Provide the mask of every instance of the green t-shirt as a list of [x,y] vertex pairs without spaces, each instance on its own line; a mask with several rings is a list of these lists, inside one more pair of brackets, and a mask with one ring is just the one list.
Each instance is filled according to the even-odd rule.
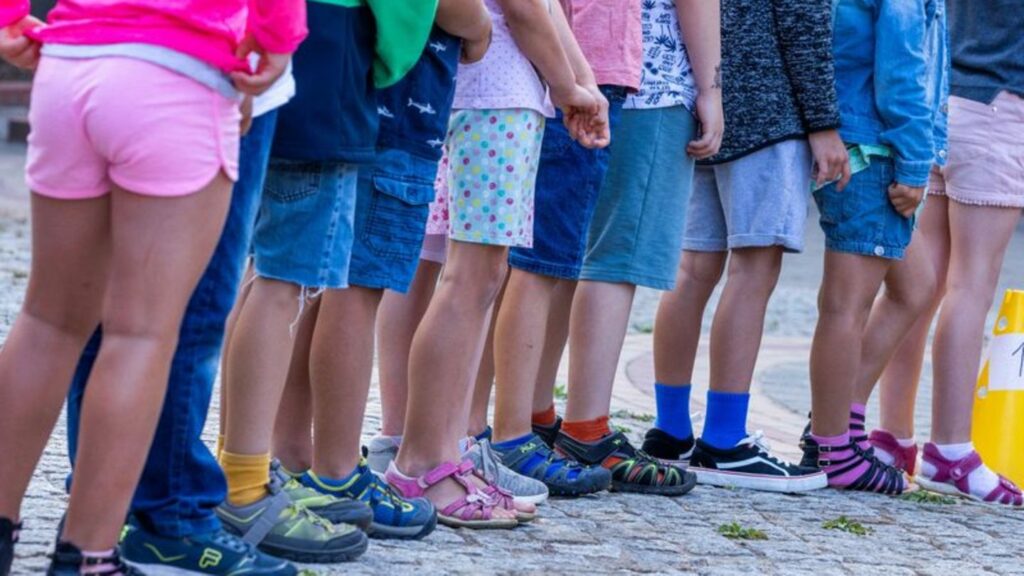
[[373,71],[374,83],[377,88],[385,88],[395,84],[405,76],[419,60],[425,47],[433,26],[439,0],[309,0],[323,3],[353,8],[368,6],[376,19],[377,30]]

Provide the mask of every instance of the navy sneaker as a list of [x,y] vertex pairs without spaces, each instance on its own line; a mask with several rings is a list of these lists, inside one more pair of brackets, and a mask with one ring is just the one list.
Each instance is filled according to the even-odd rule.
[[436,510],[431,502],[425,498],[404,499],[370,469],[365,459],[361,459],[350,479],[342,486],[329,485],[319,478],[311,471],[306,472],[300,479],[303,484],[325,494],[340,498],[350,498],[368,505],[373,511],[373,519],[368,534],[375,538],[420,539],[432,532],[436,526],[437,520]]
[[825,488],[828,484],[827,475],[816,467],[807,467],[795,465],[773,455],[762,433],[758,432],[745,438],[729,449],[720,449],[698,439],[690,468],[696,475],[699,483],[709,485],[788,493],[797,493]]
[[47,576],[80,576],[84,568],[90,568],[89,574],[93,576],[145,576],[144,573],[124,563],[115,549],[110,556],[101,558],[84,558],[80,549],[69,543],[63,542],[57,544],[55,551],[50,557],[51,563],[47,571]]
[[555,445],[556,440],[561,429],[563,419],[557,415],[554,423],[550,425],[544,425],[533,423],[531,426],[534,433],[543,440],[543,442],[553,449]]
[[5,518],[0,518],[0,576],[7,576],[10,572],[13,561],[14,553],[14,547],[18,540],[21,524],[16,524],[9,519]]
[[121,554],[126,562],[150,576],[202,575],[293,576],[297,574],[297,570],[290,562],[264,554],[253,546],[224,531],[181,538],[169,538],[154,534],[138,526],[128,525],[123,532],[120,544]]
[[561,431],[556,440],[556,451],[583,464],[593,466],[602,466],[611,472],[611,491],[651,494],[670,496],[681,496],[691,491],[697,483],[695,475],[680,466],[665,463],[633,447],[624,434],[617,432],[591,443],[578,441]]
[[668,463],[679,465],[687,465],[693,455],[696,441],[692,435],[684,439],[678,439],[672,435],[657,428],[651,428],[645,435],[641,450],[651,456]]
[[558,455],[535,433],[528,441],[516,447],[504,449],[491,445],[492,449],[499,455],[503,464],[515,472],[544,483],[552,496],[577,497],[610,489],[611,473],[601,466],[586,466]]

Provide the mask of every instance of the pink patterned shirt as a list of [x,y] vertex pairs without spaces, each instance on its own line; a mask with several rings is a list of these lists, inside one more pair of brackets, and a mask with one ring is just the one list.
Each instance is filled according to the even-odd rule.
[[641,0],[561,0],[575,36],[595,74],[598,84],[626,87],[635,91],[640,88],[643,55],[641,17]]

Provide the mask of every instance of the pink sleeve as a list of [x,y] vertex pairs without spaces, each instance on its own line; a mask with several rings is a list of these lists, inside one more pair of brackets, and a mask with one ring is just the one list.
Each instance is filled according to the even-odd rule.
[[249,0],[249,12],[248,31],[262,48],[270,53],[289,54],[294,53],[308,33],[306,15],[306,0]]
[[0,0],[0,27],[5,27],[18,21],[30,13],[30,9],[29,0]]

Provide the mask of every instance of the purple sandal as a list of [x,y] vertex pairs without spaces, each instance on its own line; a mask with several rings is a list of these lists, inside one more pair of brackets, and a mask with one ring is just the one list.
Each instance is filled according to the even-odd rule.
[[404,498],[426,498],[425,492],[431,487],[449,478],[460,484],[465,492],[463,496],[438,510],[438,521],[447,526],[454,528],[485,529],[513,529],[520,523],[514,518],[495,518],[493,514],[495,509],[506,508],[501,501],[493,497],[484,490],[479,490],[470,476],[472,472],[472,463],[468,467],[450,462],[445,462],[420,477],[410,477],[402,474],[392,461],[385,475],[385,480]]
[[884,430],[878,429],[872,431],[869,436],[869,440],[871,445],[877,452],[881,451],[890,456],[893,460],[893,466],[906,472],[909,476],[914,477],[917,463],[918,449],[916,444],[909,447],[905,447],[901,446],[895,436]]
[[977,501],[1017,507],[1024,505],[1024,497],[1020,488],[1004,476],[999,476],[999,483],[987,496],[981,497],[971,493],[968,476],[983,464],[978,452],[973,452],[959,461],[951,461],[942,456],[934,444],[928,443],[924,446],[923,461],[936,469],[936,473],[929,478],[919,474],[916,480],[921,487],[930,491],[966,498]]

